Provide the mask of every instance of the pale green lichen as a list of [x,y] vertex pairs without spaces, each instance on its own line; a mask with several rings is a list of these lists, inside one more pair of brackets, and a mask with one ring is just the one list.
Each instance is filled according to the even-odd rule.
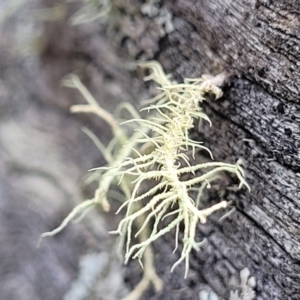
[[[228,206],[228,202],[224,200],[207,208],[200,209],[201,197],[204,190],[210,187],[211,183],[223,177],[225,172],[235,175],[239,181],[238,189],[245,186],[249,189],[240,160],[235,164],[220,162],[209,162],[193,165],[193,160],[198,152],[203,150],[212,158],[212,152],[200,142],[193,140],[189,137],[189,132],[194,126],[194,120],[204,120],[211,123],[208,117],[201,108],[201,104],[205,99],[207,93],[214,94],[217,99],[222,95],[222,91],[214,83],[213,78],[207,79],[185,79],[183,83],[177,83],[165,74],[160,64],[152,61],[135,65],[149,70],[150,74],[144,79],[155,81],[159,86],[159,94],[147,101],[148,105],[144,110],[150,112],[147,118],[140,117],[133,107],[128,104],[123,104],[120,109],[126,109],[132,114],[133,119],[123,122],[123,126],[134,125],[134,131],[128,138],[128,133],[118,123],[115,117],[99,106],[92,96],[75,75],[70,76],[63,82],[67,86],[78,89],[87,101],[87,105],[76,105],[71,108],[72,112],[94,113],[107,122],[111,127],[115,137],[112,142],[106,147],[99,142],[98,147],[108,162],[108,166],[92,169],[101,173],[98,188],[93,199],[87,200],[75,208],[57,229],[42,235],[44,237],[53,235],[61,230],[80,213],[83,213],[98,203],[106,210],[110,209],[107,195],[113,183],[119,182],[122,191],[127,199],[123,202],[118,211],[126,207],[126,214],[119,224],[117,230],[113,232],[121,235],[126,242],[125,263],[131,258],[138,258],[141,262],[144,255],[145,271],[147,284],[143,283],[138,291],[134,290],[131,299],[138,299],[134,294],[140,295],[151,282],[161,288],[161,285],[153,267],[153,257],[148,252],[151,244],[163,235],[175,229],[175,251],[178,245],[180,224],[184,224],[183,245],[180,257],[172,267],[171,271],[184,260],[186,268],[185,277],[187,276],[189,265],[189,256],[192,250],[199,251],[202,243],[196,240],[197,222],[205,223],[209,215]],[[133,223],[139,228],[134,235],[137,239],[136,243],[132,244]],[[141,187],[145,184],[149,186],[146,191]],[[193,199],[192,194],[196,190],[198,194]],[[149,185],[149,181],[155,181],[154,185]],[[192,159],[187,155],[191,151]],[[170,217],[170,221],[162,221]]]
[[[164,74],[160,66],[154,62],[139,65],[153,70],[146,80],[152,79],[161,85],[159,95],[152,99],[153,103],[144,110],[154,110],[157,114],[146,119],[133,119],[124,123],[135,122],[142,128],[150,128],[151,134],[143,133],[143,138],[135,140],[137,144],[150,144],[153,148],[152,153],[144,154],[138,153],[137,158],[127,157],[122,164],[111,167],[110,170],[115,170],[115,175],[122,176],[128,175],[135,176],[133,192],[131,196],[120,208],[127,207],[126,217],[120,223],[115,233],[122,234],[124,227],[127,235],[125,262],[131,257],[141,259],[147,246],[163,235],[175,228],[177,233],[180,225],[183,221],[184,227],[183,248],[179,259],[172,268],[171,272],[180,262],[185,261],[186,267],[185,278],[187,275],[189,264],[189,255],[192,249],[199,251],[202,242],[196,242],[196,228],[198,222],[205,223],[208,216],[217,210],[227,207],[227,201],[222,201],[206,209],[198,209],[195,200],[191,198],[189,191],[197,186],[207,185],[219,178],[219,174],[223,171],[235,174],[240,181],[239,188],[243,186],[249,187],[244,178],[244,172],[239,162],[233,165],[221,162],[210,162],[191,166],[191,160],[185,153],[191,149],[194,158],[196,150],[205,150],[212,156],[212,152],[200,143],[189,138],[189,130],[194,127],[194,120],[201,119],[210,121],[201,108],[201,103],[205,98],[205,94],[212,93],[218,98],[222,95],[222,91],[209,80],[197,79],[186,79],[184,83],[180,84],[173,82]],[[131,246],[132,223],[142,214],[146,214],[145,222],[135,235],[136,238],[146,226],[150,226],[150,220],[154,220],[151,233],[147,240]],[[138,193],[142,183],[151,179],[158,182],[155,186],[143,193]],[[169,215],[169,211],[173,206],[176,210],[172,212],[173,220],[159,229],[159,223]],[[137,211],[132,212],[132,205],[143,200],[147,198],[147,204]],[[187,180],[181,180],[182,175],[191,174],[195,177]],[[195,176],[197,171],[203,171],[202,176]]]
[[106,16],[110,13],[111,9],[111,1],[109,0],[68,0],[68,2],[72,2],[79,1],[83,3],[83,4],[82,8],[75,13],[70,19],[71,24],[73,25],[77,25],[79,24],[92,22]]

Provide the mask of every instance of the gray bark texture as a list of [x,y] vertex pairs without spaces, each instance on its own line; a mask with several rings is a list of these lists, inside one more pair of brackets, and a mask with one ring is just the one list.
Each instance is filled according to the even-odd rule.
[[[251,191],[225,192],[225,198],[232,201],[236,211],[221,222],[220,218],[225,212],[214,213],[207,223],[198,227],[198,240],[208,239],[200,252],[192,252],[188,277],[184,279],[184,265],[180,266],[170,274],[171,265],[179,258],[180,251],[173,254],[174,234],[166,235],[153,245],[157,271],[165,283],[163,291],[157,293],[150,288],[143,299],[198,299],[199,290],[211,289],[222,299],[229,299],[229,292],[234,289],[241,270],[247,267],[256,279],[256,300],[300,300],[300,106],[298,97],[300,86],[300,4],[293,0],[183,0],[163,1],[113,0],[113,9],[105,24],[101,21],[71,27],[67,22],[71,7],[59,21],[38,21],[32,17],[33,10],[27,9],[33,23],[30,27],[26,18],[17,14],[2,24],[0,67],[0,150],[0,245],[0,291],[1,299],[62,299],[78,276],[78,258],[85,252],[101,252],[106,259],[105,272],[99,271],[97,282],[86,299],[119,299],[126,294],[125,282],[130,291],[139,280],[142,272],[135,260],[123,269],[116,258],[111,257],[115,246],[106,232],[115,228],[118,220],[113,216],[113,209],[108,218],[101,214],[89,215],[83,223],[71,226],[56,237],[48,240],[37,250],[34,245],[40,233],[55,228],[74,205],[86,197],[91,190],[81,194],[80,181],[86,170],[104,163],[94,146],[80,131],[81,126],[88,126],[106,143],[110,138],[110,131],[102,121],[92,117],[71,115],[68,111],[70,105],[84,102],[77,93],[60,87],[59,82],[64,75],[76,71],[103,107],[112,111],[119,102],[128,101],[139,108],[139,102],[148,97],[140,75],[126,69],[126,62],[134,60],[156,60],[178,80],[226,71],[229,77],[223,86],[224,96],[219,100],[210,99],[203,107],[214,125],[210,127],[205,123],[199,134],[196,130],[193,134],[212,150],[215,160],[234,163],[242,157]],[[38,52],[18,53],[26,47],[22,43],[39,48]],[[218,197],[217,189],[222,187],[213,187],[211,198]],[[35,41],[21,39],[26,36],[38,35]],[[44,6],[53,6],[53,2],[45,1]],[[151,11],[144,9],[148,3]]]

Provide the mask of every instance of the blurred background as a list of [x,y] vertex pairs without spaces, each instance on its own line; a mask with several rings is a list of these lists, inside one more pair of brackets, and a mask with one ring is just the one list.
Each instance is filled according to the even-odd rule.
[[[72,71],[77,73],[103,106],[109,109],[130,96],[121,92],[120,82],[129,76],[118,70],[118,60],[110,52],[105,37],[100,34],[103,29],[100,21],[82,26],[73,26],[69,21],[71,16],[82,6],[82,2],[72,2],[37,0],[0,0],[0,260],[0,300],[32,300],[119,299],[127,293],[122,277],[122,262],[115,257],[116,242],[107,232],[116,226],[114,212],[110,213],[105,219],[99,211],[93,211],[85,221],[73,224],[54,237],[45,239],[38,249],[36,245],[40,234],[57,227],[74,206],[91,194],[93,190],[84,189],[82,184],[84,176],[90,168],[103,164],[101,155],[91,141],[81,130],[81,126],[87,126],[106,143],[110,137],[110,131],[102,121],[89,116],[72,115],[69,111],[71,105],[85,102],[78,92],[61,86],[61,79]],[[97,43],[97,58],[91,57],[90,53],[94,53],[95,43]]]

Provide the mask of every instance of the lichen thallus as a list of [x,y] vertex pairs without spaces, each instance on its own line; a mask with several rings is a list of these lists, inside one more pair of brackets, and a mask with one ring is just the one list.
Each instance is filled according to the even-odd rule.
[[[147,256],[148,246],[163,235],[175,229],[175,251],[178,245],[179,233],[179,227],[182,222],[184,229],[182,241],[183,245],[180,258],[174,264],[171,271],[179,264],[184,261],[186,266],[185,278],[187,276],[189,265],[189,255],[192,249],[199,250],[202,243],[196,242],[196,230],[198,222],[205,223],[208,216],[216,211],[228,206],[228,201],[223,201],[204,209],[198,209],[203,190],[222,177],[222,172],[233,173],[239,181],[238,189],[245,186],[250,190],[249,186],[245,180],[244,171],[239,161],[235,164],[214,161],[191,165],[198,150],[204,150],[212,157],[211,151],[200,142],[193,140],[189,137],[189,130],[193,128],[195,120],[205,120],[211,124],[207,115],[202,111],[201,104],[208,93],[214,94],[216,98],[222,97],[222,90],[209,79],[185,79],[183,83],[178,83],[172,80],[170,76],[165,74],[160,64],[153,61],[136,64],[141,67],[148,69],[150,74],[143,79],[155,81],[159,85],[158,89],[159,93],[153,98],[147,101],[147,106],[141,110],[150,112],[147,118],[142,118],[129,103],[122,103],[119,109],[125,109],[134,117],[119,125],[115,117],[99,106],[92,96],[82,84],[76,75],[69,75],[64,81],[65,85],[79,90],[87,101],[87,105],[76,105],[71,108],[72,112],[94,113],[105,120],[111,127],[115,136],[106,148],[90,131],[86,132],[95,142],[109,165],[93,169],[97,177],[101,171],[98,188],[93,199],[87,200],[78,206],[70,213],[59,227],[53,231],[42,234],[41,238],[54,235],[63,229],[74,218],[97,204],[101,204],[105,211],[109,209],[107,194],[113,182],[119,182],[120,188],[126,198],[116,213],[126,208],[126,214],[114,232],[126,238],[125,263],[132,257],[141,260],[143,255]],[[160,286],[159,280],[155,272],[151,269],[152,282]],[[138,242],[132,245],[133,229],[133,224],[138,225],[138,230],[133,234]],[[127,125],[138,125],[129,135],[125,129]],[[144,190],[141,186],[152,181],[157,182]],[[161,221],[170,216],[170,222]],[[194,191],[198,193],[196,197],[191,196]],[[186,153],[191,152],[192,159]]]

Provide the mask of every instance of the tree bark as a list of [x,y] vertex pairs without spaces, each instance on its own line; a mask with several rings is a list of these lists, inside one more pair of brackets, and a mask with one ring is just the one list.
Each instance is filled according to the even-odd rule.
[[300,246],[299,229],[299,170],[300,164],[299,137],[299,101],[300,75],[298,69],[299,59],[300,5],[294,1],[226,1],[222,0],[208,1],[164,1],[162,8],[167,8],[172,16],[173,32],[166,33],[166,23],[160,22],[159,16],[150,17],[143,14],[139,1],[129,1],[122,8],[126,13],[119,17],[121,31],[117,34],[116,50],[121,51],[118,41],[122,40],[130,59],[156,59],[161,62],[166,71],[179,79],[199,76],[204,73],[215,74],[225,70],[232,75],[224,88],[224,97],[218,101],[209,101],[206,106],[206,111],[213,123],[212,128],[205,128],[200,135],[205,144],[212,150],[216,160],[234,162],[241,157],[244,161],[248,181],[251,186],[251,192],[243,192],[227,195],[234,201],[237,211],[222,222],[218,222],[219,215],[210,218],[209,223],[199,227],[199,239],[206,237],[208,241],[206,246],[198,253],[194,253],[191,262],[191,269],[187,282],[182,279],[183,270],[179,270],[171,275],[167,274],[171,265],[176,259],[171,253],[172,240],[168,238],[155,244],[158,267],[167,285],[161,296],[153,295],[150,299],[195,299],[202,284],[207,283],[220,295],[228,299],[230,278],[246,266],[257,281],[257,299],[299,299],[300,282],[299,273]]

